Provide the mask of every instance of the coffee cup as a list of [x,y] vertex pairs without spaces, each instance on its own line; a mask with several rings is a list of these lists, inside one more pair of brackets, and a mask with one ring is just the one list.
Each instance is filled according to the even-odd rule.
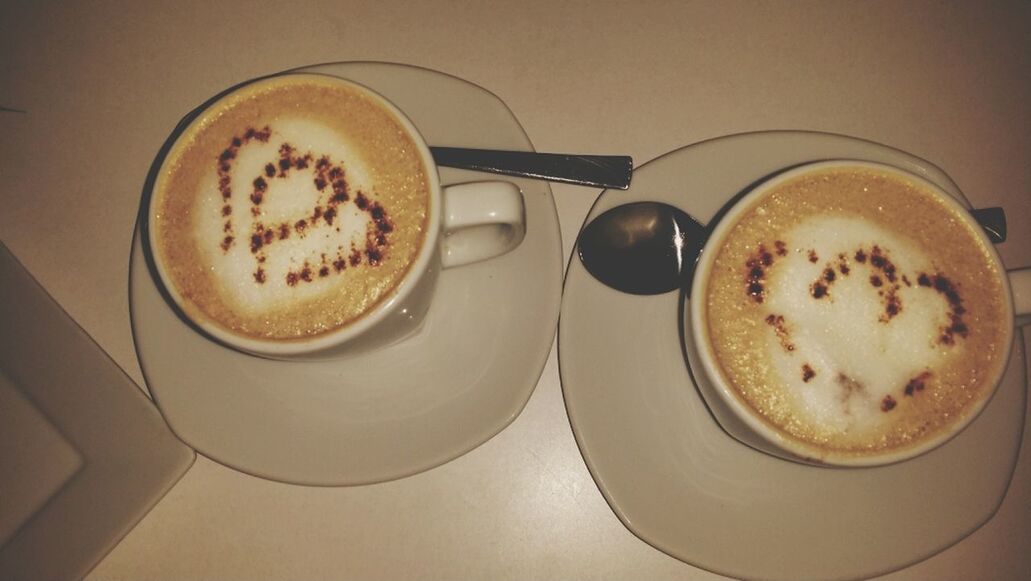
[[360,84],[324,74],[288,73],[247,82],[213,98],[184,123],[160,162],[149,195],[145,237],[152,269],[172,306],[198,331],[221,344],[249,354],[278,359],[326,359],[364,352],[400,341],[418,330],[432,302],[439,271],[497,257],[519,246],[525,232],[523,196],[515,184],[502,181],[475,182],[443,187],[428,146],[412,122],[387,98]]
[[1007,272],[985,232],[956,199],[926,179],[893,166],[862,161],[837,160],[807,164],[778,173],[739,198],[713,227],[698,260],[689,296],[688,354],[699,389],[716,420],[729,435],[756,449],[784,459],[820,466],[859,467],[889,464],[918,456],[942,445],[972,422],[990,400],[1005,371],[1014,336],[1015,318],[1022,323],[1031,311],[1031,269]]

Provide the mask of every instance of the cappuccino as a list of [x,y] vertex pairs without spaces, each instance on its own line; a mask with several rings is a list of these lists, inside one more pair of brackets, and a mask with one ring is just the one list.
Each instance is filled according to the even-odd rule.
[[392,295],[419,255],[430,227],[431,168],[398,116],[361,88],[319,75],[286,75],[251,83],[216,102],[183,132],[167,155],[156,180],[151,199],[151,249],[187,315],[240,337],[277,341],[315,337],[355,323]]
[[1009,319],[1004,276],[975,227],[921,185],[876,168],[845,166],[809,172],[784,182],[746,208],[719,243],[703,295],[711,351],[726,384],[753,415],[785,437],[812,451],[815,458],[825,454],[862,456],[904,450],[948,432],[975,412],[992,392],[997,374],[1006,361]]

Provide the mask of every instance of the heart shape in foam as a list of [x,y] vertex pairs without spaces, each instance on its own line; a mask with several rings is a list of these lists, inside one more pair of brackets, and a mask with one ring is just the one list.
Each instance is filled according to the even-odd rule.
[[[797,412],[838,432],[858,432],[873,429],[905,400],[916,397],[938,379],[932,371],[955,350],[963,348],[956,340],[967,336],[963,300],[955,286],[919,248],[887,230],[860,218],[825,216],[799,225],[768,249],[761,244],[747,262],[747,293],[767,310],[765,321],[770,330],[767,344],[777,376],[790,389]],[[933,292],[941,298],[927,301],[926,292]]]
[[[312,296],[318,293],[315,283],[359,266],[379,266],[388,255],[394,224],[388,212],[367,187],[372,182],[356,150],[327,129],[305,120],[289,120],[274,127],[248,128],[233,138],[219,156],[216,173],[204,206],[208,218],[197,221],[213,264],[224,272],[223,280],[233,281],[227,288],[242,298],[241,304],[259,305],[293,290],[292,295]],[[302,151],[297,142],[307,145]]]
[[701,362],[716,388],[713,393],[737,417],[726,423],[736,437],[773,454],[809,462],[855,466],[884,464],[921,454],[949,439],[973,419],[992,395],[1012,338],[1008,298],[1000,264],[985,236],[957,203],[915,177],[886,166],[846,160],[815,163],[784,172],[748,194],[717,225],[705,248],[716,245],[718,252],[702,252],[692,293],[706,299],[691,302],[692,331],[706,358]]

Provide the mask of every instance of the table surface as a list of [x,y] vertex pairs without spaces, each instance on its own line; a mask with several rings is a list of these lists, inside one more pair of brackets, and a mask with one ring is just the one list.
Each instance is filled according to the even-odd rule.
[[[1031,266],[1031,43],[1031,2],[1010,2],[557,2],[533,0],[506,4],[463,2],[177,2],[33,3],[14,0],[0,4],[0,107],[26,112],[0,112],[0,238],[66,310],[138,384],[143,385],[129,326],[127,287],[130,242],[142,184],[153,155],[183,112],[230,84],[267,73],[319,62],[370,60],[418,65],[455,75],[487,88],[509,104],[539,151],[631,154],[639,164],[680,146],[727,134],[768,129],[806,129],[846,134],[885,143],[925,158],[947,171],[975,206],[1005,206],[1012,231],[999,250],[1009,268]],[[482,447],[437,469],[398,481],[355,488],[309,488],[260,480],[200,457],[183,479],[91,573],[89,579],[419,578],[707,579],[719,577],[680,562],[643,543],[621,525],[597,490],[578,452],[562,401],[555,349],[521,417]],[[978,531],[942,553],[886,579],[1017,578],[1031,572],[1031,431],[1026,430],[1017,472],[998,514]],[[598,191],[553,184],[566,255]]]

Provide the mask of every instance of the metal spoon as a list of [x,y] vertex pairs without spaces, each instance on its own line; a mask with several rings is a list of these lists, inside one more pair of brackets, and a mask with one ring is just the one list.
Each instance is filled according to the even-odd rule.
[[431,152],[437,165],[568,183],[605,188],[628,189],[634,165],[630,156],[577,155],[516,151],[490,150],[432,146]]
[[[689,292],[697,259],[708,237],[708,229],[678,208],[660,202],[637,202],[618,206],[604,212],[583,228],[578,241],[578,256],[588,272],[602,283],[621,292],[639,295],[661,294],[680,288]],[[1006,240],[1005,217],[1001,208],[972,209],[971,213],[995,244]]]
[[640,295],[654,295],[689,286],[696,260],[708,236],[707,229],[678,208],[659,202],[637,202],[615,207],[601,214],[584,228],[579,237],[578,252],[581,261],[590,274],[606,285],[623,292]]

